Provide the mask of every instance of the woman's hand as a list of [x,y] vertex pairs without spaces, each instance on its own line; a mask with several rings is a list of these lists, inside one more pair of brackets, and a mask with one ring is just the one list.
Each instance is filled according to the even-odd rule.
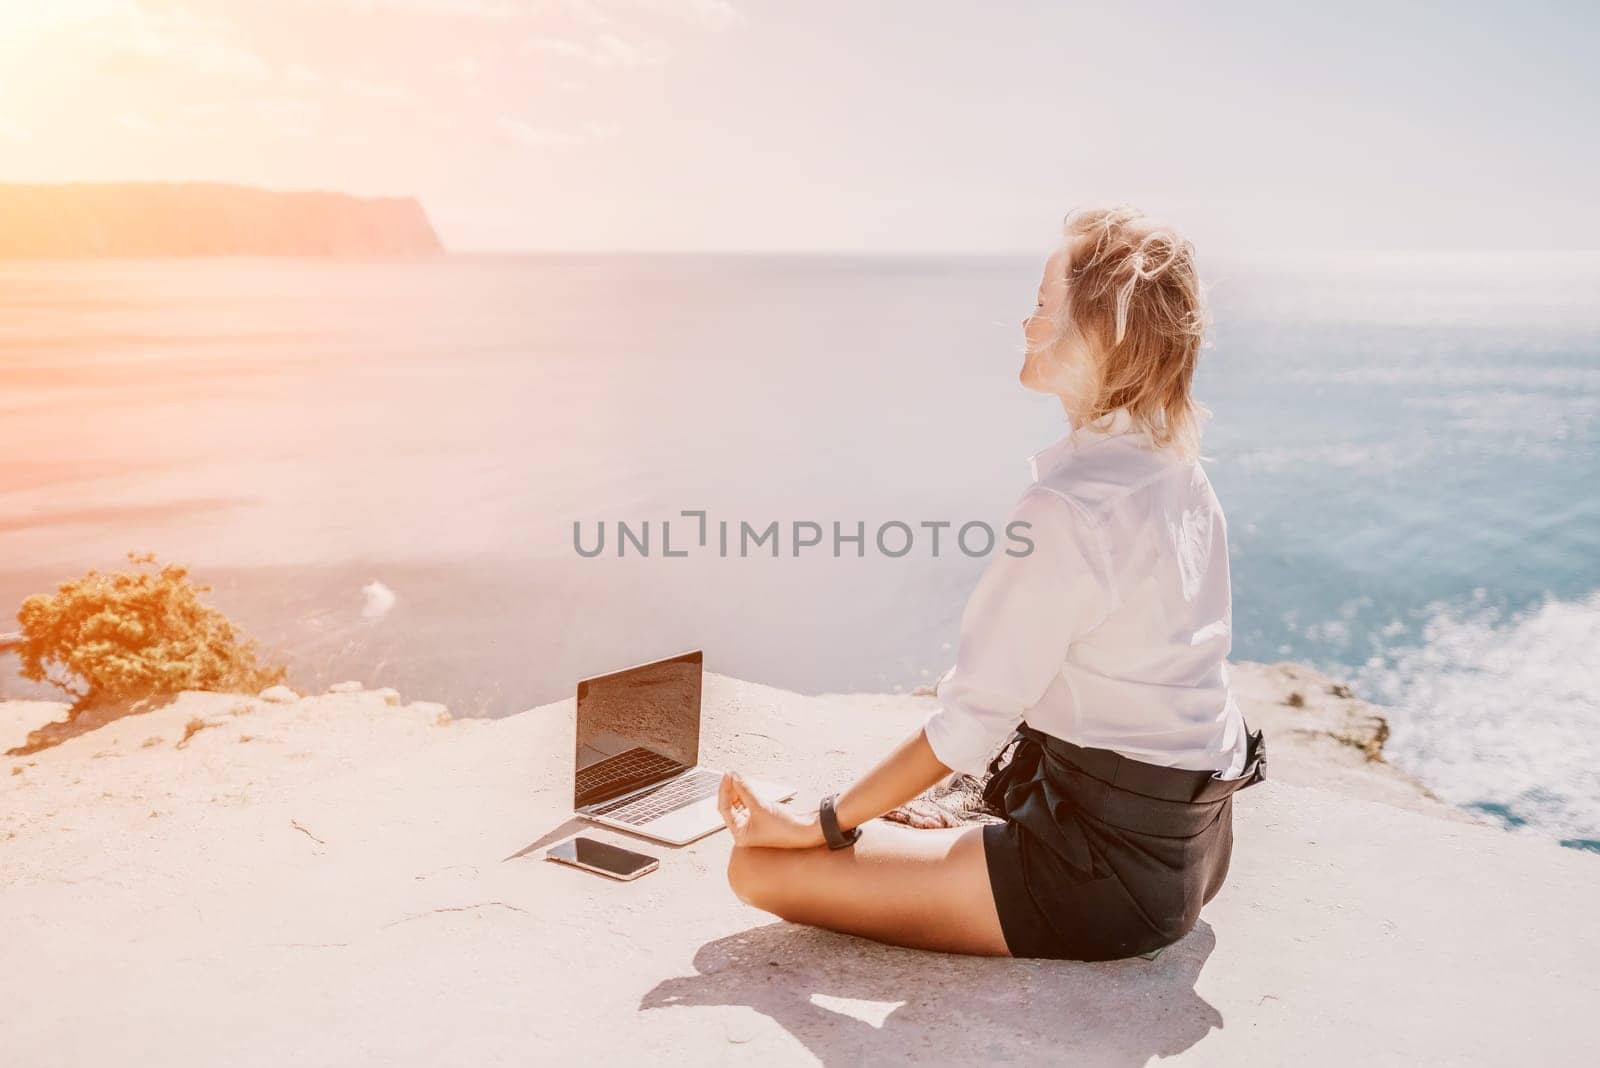
[[759,797],[738,773],[725,773],[719,788],[718,808],[737,846],[798,849],[821,846],[825,841],[817,814],[803,816],[779,804]]

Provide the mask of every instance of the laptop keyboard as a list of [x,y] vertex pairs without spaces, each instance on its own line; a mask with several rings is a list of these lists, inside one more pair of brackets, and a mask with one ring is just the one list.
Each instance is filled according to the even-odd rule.
[[715,795],[720,787],[721,774],[704,769],[697,770],[647,792],[596,808],[592,812],[627,824],[643,825],[659,817]]
[[602,798],[627,792],[636,786],[658,779],[663,779],[685,769],[683,764],[641,747],[636,747],[583,769],[576,774],[576,793],[581,805],[598,795]]

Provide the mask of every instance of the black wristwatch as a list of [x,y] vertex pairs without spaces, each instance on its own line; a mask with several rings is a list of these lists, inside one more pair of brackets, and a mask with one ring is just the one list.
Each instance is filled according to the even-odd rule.
[[854,845],[862,834],[860,827],[853,828],[847,832],[841,830],[835,808],[835,795],[829,795],[821,801],[819,812],[820,825],[827,845],[830,850],[838,850],[848,848]]

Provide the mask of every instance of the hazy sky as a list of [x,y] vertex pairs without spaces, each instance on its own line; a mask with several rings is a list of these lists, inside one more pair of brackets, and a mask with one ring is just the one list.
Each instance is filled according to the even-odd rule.
[[1167,214],[1212,248],[1600,248],[1597,9],[1593,4],[1112,4],[793,0],[0,0],[0,181],[199,179],[419,196],[453,248],[790,249],[1036,251],[1052,240],[1063,211],[1083,201],[1128,200]]

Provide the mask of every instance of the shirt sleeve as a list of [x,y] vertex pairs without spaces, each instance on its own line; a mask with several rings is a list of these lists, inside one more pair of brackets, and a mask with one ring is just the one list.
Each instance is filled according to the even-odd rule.
[[[964,609],[956,662],[941,680],[937,695],[939,706],[925,720],[924,732],[937,759],[952,770],[981,776],[990,754],[1041,698],[1063,666],[1069,643],[1098,625],[1115,605],[1106,547],[1101,529],[1081,507],[1054,492],[1035,486],[1018,502],[998,540],[997,549]],[[1033,548],[1022,556],[1026,548],[1018,539],[1030,540]]]

